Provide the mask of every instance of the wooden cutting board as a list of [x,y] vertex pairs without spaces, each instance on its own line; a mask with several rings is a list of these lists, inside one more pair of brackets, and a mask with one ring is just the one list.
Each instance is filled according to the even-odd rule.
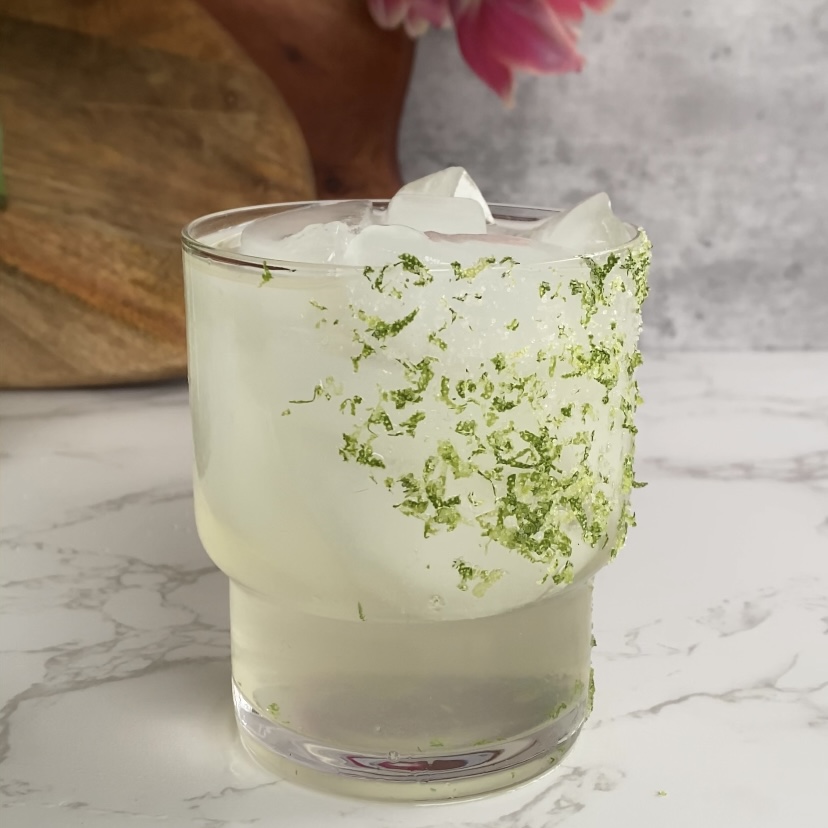
[[272,83],[195,0],[0,0],[0,101],[7,202],[0,214],[0,387],[37,387],[112,384],[183,376],[186,369],[185,340],[179,234],[186,221],[209,212],[245,204],[313,198],[314,188],[309,156],[299,128]]
[[381,29],[370,17],[366,0],[198,0],[223,25],[279,89],[301,127],[311,155],[319,198],[389,198],[401,185],[397,154],[397,138],[414,55],[414,44],[401,28],[391,31]]

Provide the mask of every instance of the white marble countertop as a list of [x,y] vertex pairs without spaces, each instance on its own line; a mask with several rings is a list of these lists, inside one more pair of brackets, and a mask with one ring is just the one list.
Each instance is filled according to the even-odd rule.
[[650,359],[643,372],[638,473],[651,484],[636,495],[639,525],[619,559],[599,575],[596,590],[596,710],[561,768],[521,789],[474,802],[428,807],[380,805],[327,797],[270,778],[247,758],[235,735],[231,706],[225,581],[201,550],[192,522],[189,423],[184,386],[55,393],[6,393],[0,400],[0,822],[6,828],[97,826],[286,826],[300,828],[545,828],[565,823],[568,828],[722,826],[741,828],[824,826],[828,805],[828,354],[680,355]]

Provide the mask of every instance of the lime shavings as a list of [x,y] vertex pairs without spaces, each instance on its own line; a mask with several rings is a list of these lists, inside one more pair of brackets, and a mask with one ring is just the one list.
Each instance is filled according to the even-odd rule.
[[[338,450],[343,461],[367,467],[370,479],[397,496],[392,506],[401,514],[422,522],[424,538],[470,525],[478,531],[483,545],[493,543],[545,568],[541,580],[561,584],[573,580],[573,538],[616,555],[634,518],[628,495],[639,484],[633,475],[634,413],[641,400],[633,376],[642,359],[615,322],[602,328],[596,322],[621,294],[631,299],[636,313],[647,293],[648,241],[640,249],[622,259],[611,253],[602,264],[585,258],[586,278],[569,280],[568,291],[543,280],[534,289],[541,304],[579,302],[582,330],[574,331],[561,322],[550,342],[540,338],[531,352],[519,342],[509,348],[508,337],[525,337],[517,317],[506,323],[494,353],[464,360],[462,373],[446,364],[454,325],[466,325],[464,303],[482,301],[482,290],[453,292],[453,286],[474,286],[482,274],[493,271],[506,279],[517,262],[489,257],[466,269],[455,263],[446,285],[441,309],[428,308],[434,325],[424,325],[414,293],[434,283],[434,275],[415,257],[406,253],[381,269],[364,268],[366,291],[350,304],[353,350],[350,358],[356,374],[369,362],[376,365],[379,375],[400,377],[370,395],[347,392],[347,380],[319,382],[308,399],[290,401],[291,405],[338,399],[339,412],[351,421]],[[483,569],[458,557],[452,565],[459,577],[458,588],[480,598],[505,575],[502,569]],[[605,458],[594,423],[603,418],[626,434],[620,481],[610,475],[619,462]],[[427,449],[416,467],[390,470],[385,457],[412,457],[411,450],[395,452],[391,442],[418,440]],[[439,425],[424,443],[419,432],[433,418]],[[602,390],[589,401],[577,399],[593,383]],[[406,346],[389,347],[404,335]],[[313,309],[320,313],[328,309],[312,301]]]

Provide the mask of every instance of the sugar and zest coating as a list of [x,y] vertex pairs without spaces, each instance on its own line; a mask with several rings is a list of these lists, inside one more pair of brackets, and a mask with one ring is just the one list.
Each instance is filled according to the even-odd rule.
[[[651,245],[642,232],[626,254],[582,259],[582,265],[564,277],[551,266],[541,279],[536,270],[514,276],[515,259],[487,257],[466,268],[455,262],[450,272],[433,273],[411,254],[381,268],[365,268],[362,279],[350,295],[348,319],[333,319],[327,308],[312,300],[317,326],[351,325],[351,365],[354,375],[374,370],[393,380],[370,393],[349,391],[349,377],[326,377],[305,399],[288,402],[337,405],[345,425],[338,453],[342,461],[364,466],[367,479],[393,494],[392,508],[421,524],[424,538],[469,526],[478,530],[482,545],[496,544],[539,566],[542,580],[565,584],[573,579],[573,542],[618,553],[634,520],[629,493],[640,484],[634,478],[635,412],[641,400],[634,374],[642,359],[637,347],[641,306],[646,297]],[[474,350],[459,344],[472,333],[469,310],[499,300],[492,279],[506,291],[534,291],[532,318],[508,317],[495,332],[481,332]],[[457,588],[481,596],[502,578],[502,569],[485,569],[458,558],[450,562],[460,578]],[[420,457],[415,465],[402,469],[388,457]],[[438,306],[433,302],[435,285],[442,285]],[[403,452],[393,449],[398,440],[408,444]]]

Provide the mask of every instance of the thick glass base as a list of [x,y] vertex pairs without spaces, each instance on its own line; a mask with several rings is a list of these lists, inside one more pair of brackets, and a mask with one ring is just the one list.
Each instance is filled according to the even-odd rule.
[[356,751],[320,744],[276,722],[255,708],[233,683],[234,704],[242,742],[255,760],[267,770],[306,786],[331,793],[368,799],[415,802],[436,802],[483,796],[533,779],[556,766],[574,743],[585,718],[584,704],[576,706],[547,725],[509,740],[470,746],[464,750],[430,747],[413,755],[390,751],[383,753]]

